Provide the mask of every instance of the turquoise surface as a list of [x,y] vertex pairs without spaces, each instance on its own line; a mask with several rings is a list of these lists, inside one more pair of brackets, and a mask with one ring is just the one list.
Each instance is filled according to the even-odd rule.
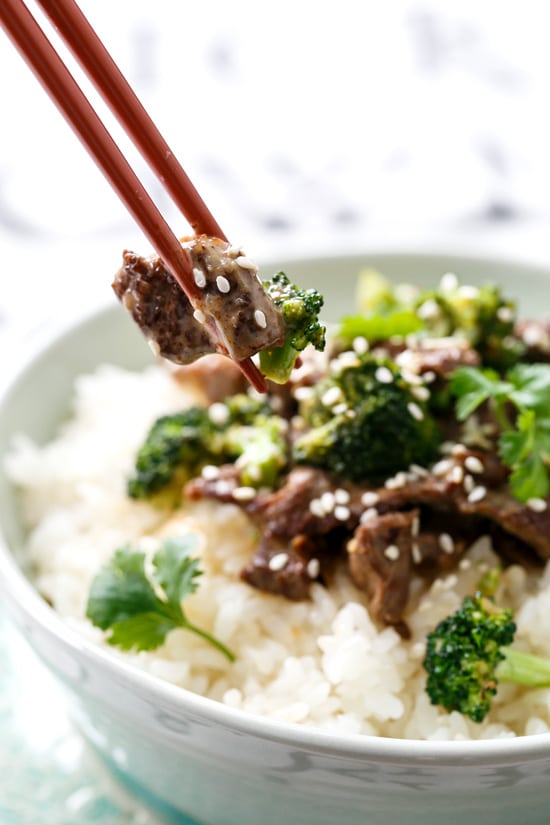
[[58,686],[5,615],[0,605],[0,825],[164,825],[167,820],[154,815],[116,782],[107,769],[68,718],[64,705],[64,697]]

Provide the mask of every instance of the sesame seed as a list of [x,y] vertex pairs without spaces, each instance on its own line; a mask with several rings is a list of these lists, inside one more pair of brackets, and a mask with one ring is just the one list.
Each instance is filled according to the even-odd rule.
[[428,476],[428,470],[420,465],[415,464],[411,464],[409,468],[411,472],[418,476],[423,478]]
[[366,507],[371,507],[375,505],[379,500],[379,494],[373,491],[367,491],[362,495],[361,499],[361,503]]
[[225,277],[220,275],[216,277],[216,283],[218,290],[222,293],[228,293],[231,289],[229,280]]
[[445,475],[452,469],[453,465],[452,461],[448,459],[444,459],[437,462],[432,468],[432,473],[437,476],[441,476]]
[[249,501],[255,498],[257,492],[256,489],[250,486],[242,486],[236,488],[233,493],[233,498],[238,501]]
[[257,326],[263,329],[267,328],[267,322],[265,314],[262,310],[256,309],[254,312],[254,318]]
[[456,456],[464,455],[467,451],[467,449],[465,445],[460,443],[456,443],[452,448],[451,453]]
[[237,264],[237,265],[244,269],[246,269],[255,272],[258,270],[258,266],[250,257],[241,255],[235,259]]
[[468,455],[464,461],[464,467],[472,473],[483,473],[484,469],[485,469],[483,464],[479,458],[472,455]]
[[403,472],[399,472],[393,477],[387,479],[384,486],[388,489],[398,489],[402,487],[406,484],[407,480],[407,475]]
[[538,326],[534,324],[526,326],[523,331],[522,336],[524,343],[529,346],[536,346],[542,342],[544,337],[543,330]]
[[436,317],[440,314],[440,310],[439,306],[435,300],[429,299],[422,304],[417,310],[418,317],[424,320]]
[[541,498],[532,498],[527,501],[527,507],[535,512],[544,512],[547,508],[547,501]]
[[255,465],[252,465],[247,468],[248,476],[255,481],[259,482],[261,479],[261,470],[259,466]]
[[481,501],[485,496],[487,491],[484,486],[479,485],[474,487],[471,491],[468,496],[468,501],[471,503],[475,503]]
[[459,565],[459,569],[462,571],[466,571],[470,569],[472,565],[472,563],[470,559],[465,558],[460,560]]
[[400,553],[400,548],[396,545],[390,545],[385,548],[384,553],[385,557],[392,561],[399,559]]
[[463,484],[464,488],[467,493],[471,493],[475,486],[475,481],[473,477],[471,475],[467,474],[468,475],[465,475]]
[[208,415],[213,424],[220,425],[227,423],[230,414],[227,405],[222,402],[216,402],[211,404],[208,410]]
[[360,523],[365,523],[376,518],[379,514],[377,509],[373,507],[370,507],[363,512],[360,518]]
[[321,501],[318,499],[312,499],[309,504],[309,509],[312,514],[313,515],[318,518],[323,518],[325,514],[325,511]]
[[205,465],[201,471],[201,476],[206,480],[213,480],[219,478],[220,471],[218,467],[214,465]]
[[160,347],[157,341],[152,338],[148,338],[147,341],[148,345],[155,357],[159,356],[160,352]]
[[314,388],[307,386],[301,386],[296,388],[294,392],[294,396],[296,400],[300,401],[310,399],[314,393]]
[[393,383],[394,377],[390,369],[384,366],[381,366],[376,369],[375,374],[375,379],[379,382],[385,384]]
[[322,394],[321,401],[324,406],[333,406],[337,403],[341,401],[342,397],[342,392],[339,386],[332,386]]
[[459,296],[468,300],[474,300],[479,296],[479,291],[477,287],[470,285],[464,285],[459,287]]
[[207,284],[205,273],[201,269],[197,268],[193,268],[193,278],[196,285],[200,288],[204,288]]
[[455,546],[454,541],[451,535],[447,533],[441,533],[439,536],[439,544],[444,553],[451,554],[454,552]]
[[350,517],[351,513],[349,508],[343,505],[337,505],[334,509],[334,515],[337,520],[342,521],[347,521]]
[[320,572],[320,563],[318,558],[312,558],[308,563],[306,568],[308,576],[312,579],[317,578]]
[[[401,371],[402,378],[408,383],[414,385],[417,387],[424,384],[422,378],[416,373],[406,368],[402,368]],[[403,352],[409,352],[408,350]],[[396,358],[396,362],[399,363],[397,360]]]
[[451,272],[446,272],[442,277],[440,281],[440,287],[442,291],[450,292],[455,290],[458,286],[458,280],[457,275]]
[[287,565],[289,558],[288,554],[284,552],[273,555],[269,561],[268,566],[271,571],[276,572],[281,570]]
[[512,308],[505,306],[501,306],[497,311],[496,315],[499,320],[504,323],[509,323],[513,321],[515,316],[514,317],[514,312]]
[[423,386],[414,386],[411,390],[412,395],[418,400],[423,401],[427,401],[430,397],[430,392],[427,387]]
[[348,491],[342,488],[335,489],[334,497],[336,504],[347,504],[350,500],[350,495]]
[[201,324],[204,324],[206,320],[206,317],[203,311],[199,309],[195,309],[193,313],[193,316],[196,321]]
[[411,535],[414,536],[418,536],[420,529],[420,518],[417,516],[415,516],[411,524]]
[[216,481],[215,490],[216,494],[221,496],[228,495],[232,490],[232,485],[228,481],[224,480]]
[[349,409],[347,403],[343,402],[333,407],[333,413],[336,415],[340,415],[345,414],[348,410]]
[[422,410],[419,405],[414,402],[407,403],[407,408],[412,417],[419,421],[424,420],[424,414]]
[[463,483],[464,477],[464,469],[460,465],[456,465],[449,474],[449,480],[454,483],[459,484]]
[[325,513],[329,513],[334,510],[335,502],[334,495],[330,491],[326,491],[321,495],[320,500],[323,507]]
[[419,546],[417,543],[413,543],[411,549],[412,557],[414,564],[420,564],[422,561],[422,554]]
[[432,383],[436,380],[437,376],[437,375],[434,371],[430,370],[428,370],[422,374],[423,381],[427,384]]
[[369,344],[366,338],[362,336],[357,336],[353,341],[352,345],[354,350],[356,354],[361,355],[366,353],[369,348]]

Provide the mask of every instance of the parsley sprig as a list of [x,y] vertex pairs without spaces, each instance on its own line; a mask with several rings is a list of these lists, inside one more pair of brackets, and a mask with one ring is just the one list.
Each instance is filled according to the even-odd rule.
[[198,578],[202,575],[199,559],[191,556],[197,542],[197,536],[190,534],[166,539],[152,558],[152,573],[148,575],[145,568],[145,553],[128,547],[117,549],[108,563],[102,567],[92,582],[87,605],[86,615],[95,625],[108,632],[107,642],[124,650],[153,650],[161,645],[170,631],[176,628],[184,628],[200,636],[219,650],[230,662],[235,660],[234,654],[222,643],[210,634],[189,621],[180,603],[198,588]]
[[456,410],[458,420],[465,420],[483,403],[488,402],[501,429],[498,446],[502,462],[512,470],[509,481],[511,492],[518,500],[525,502],[532,498],[545,498],[550,490],[550,365],[540,364],[518,364],[507,372],[503,379],[493,370],[470,367],[461,367],[454,372],[451,382],[451,392],[457,397]]

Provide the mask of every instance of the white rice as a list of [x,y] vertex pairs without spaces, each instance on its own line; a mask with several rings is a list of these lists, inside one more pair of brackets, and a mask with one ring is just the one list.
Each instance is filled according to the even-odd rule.
[[[343,568],[329,591],[314,583],[310,601],[297,603],[257,591],[239,580],[239,573],[253,552],[255,529],[237,506],[203,502],[169,515],[125,496],[125,485],[137,450],[154,418],[199,400],[158,366],[136,375],[107,365],[77,381],[72,417],[52,443],[40,448],[21,435],[7,459],[10,476],[21,487],[24,512],[29,528],[28,553],[38,588],[67,622],[98,644],[106,645],[102,634],[84,618],[90,581],[116,548],[129,543],[146,549],[153,536],[195,531],[203,536],[201,555],[204,572],[198,591],[185,602],[189,618],[222,640],[237,655],[234,665],[199,637],[184,630],[173,631],[159,650],[132,655],[107,648],[160,678],[245,711],[335,732],[426,739],[465,739],[537,734],[550,730],[550,688],[528,691],[502,684],[487,720],[478,725],[455,713],[447,714],[432,706],[424,690],[425,676],[422,666],[425,634],[460,604],[463,595],[474,590],[483,567],[495,560],[487,540],[479,540],[456,571],[427,588],[420,580],[413,581],[413,596],[407,617],[413,639],[404,642],[394,629],[375,624],[366,610],[364,593],[355,588]],[[504,572],[499,595],[516,611],[518,646],[550,657],[550,567],[538,578],[529,577],[521,567],[511,566]]]

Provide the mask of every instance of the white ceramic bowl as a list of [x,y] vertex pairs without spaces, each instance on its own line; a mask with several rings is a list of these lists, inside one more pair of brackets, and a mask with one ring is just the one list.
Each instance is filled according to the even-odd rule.
[[[15,494],[4,476],[0,476],[0,590],[11,615],[41,659],[61,681],[77,724],[119,776],[161,810],[170,822],[190,822],[186,817],[211,825],[320,825],[339,822],[349,825],[438,825],[445,821],[458,825],[547,823],[550,815],[550,734],[491,741],[428,742],[384,739],[366,736],[349,738],[248,715],[162,682],[89,643],[67,627],[31,586],[18,562],[24,537]],[[114,302],[110,307],[85,319],[42,345],[24,362],[0,401],[0,455],[4,454],[13,432],[25,431],[40,443],[48,439],[64,415],[74,377],[100,363],[111,362],[137,369],[150,361],[149,350],[125,314]],[[319,286],[327,297],[327,320],[334,320],[352,308],[355,276],[362,265],[374,266],[395,279],[433,285],[445,271],[454,271],[465,282],[499,281],[511,295],[519,296],[522,314],[535,315],[544,309],[550,289],[550,273],[532,265],[451,255],[372,254],[336,259],[281,262],[276,264],[306,284]]]

